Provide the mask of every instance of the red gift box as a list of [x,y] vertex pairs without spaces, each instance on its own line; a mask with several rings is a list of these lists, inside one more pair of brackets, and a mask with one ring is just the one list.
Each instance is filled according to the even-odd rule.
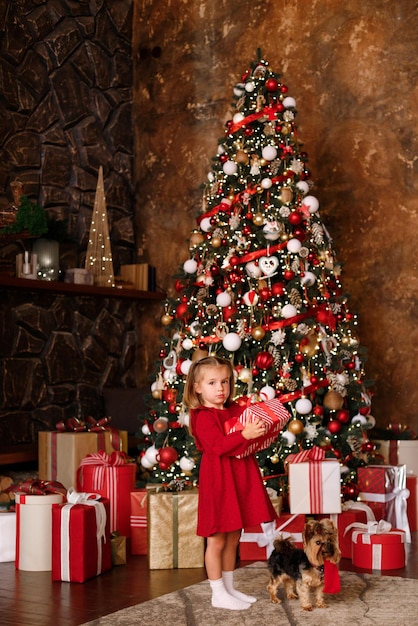
[[306,522],[306,516],[301,514],[297,515],[285,514],[280,516],[276,522],[270,522],[243,529],[240,540],[240,560],[267,560],[273,549],[273,542],[280,535],[284,538],[291,536],[294,540],[297,547],[303,547],[302,533]]
[[368,533],[366,530],[354,530],[352,535],[353,565],[362,569],[379,570],[389,570],[400,569],[404,567],[406,562],[405,545],[406,535],[404,531],[399,529],[390,530],[392,525],[382,520],[375,526],[371,526]]
[[394,527],[404,530],[406,534],[406,541],[410,542],[411,538],[409,525],[407,515],[407,499],[409,494],[406,488],[406,465],[400,465],[396,466],[388,465],[368,465],[370,466],[358,468],[357,473],[359,493],[359,499],[368,503],[379,503],[385,505],[385,510],[384,519],[388,521]]
[[252,440],[252,442],[243,454],[236,456],[239,458],[250,455],[257,451],[263,450],[269,447],[272,443],[276,441],[279,434],[290,417],[289,413],[278,399],[274,399],[263,402],[258,402],[250,405],[241,413],[239,417],[228,420],[225,424],[225,430],[227,434],[244,429],[246,423],[255,421],[257,419],[262,419],[266,427],[266,433],[262,436]]
[[79,493],[69,490],[68,504],[53,505],[52,510],[52,580],[81,583],[106,571],[111,568],[110,514],[110,503],[108,499],[101,498],[95,494]]
[[129,461],[124,453],[114,452],[110,456],[101,451],[95,454],[89,455],[82,461],[77,473],[77,491],[82,492],[89,492],[98,494],[110,500],[110,532],[118,531],[121,536],[130,537],[130,493],[135,490],[136,480],[136,464]]
[[373,510],[367,505],[360,502],[348,501],[342,504],[342,512],[339,514],[335,514],[320,516],[321,518],[325,517],[331,519],[337,528],[338,534],[338,540],[342,558],[352,559],[352,536],[353,530],[347,528],[351,525],[358,523],[365,523],[376,520]]
[[130,493],[131,513],[130,517],[131,537],[131,553],[134,554],[143,555],[147,554],[147,489],[140,489]]
[[406,481],[406,486],[410,493],[409,497],[407,501],[407,512],[410,529],[412,531],[418,531],[418,477],[414,475],[407,474]]

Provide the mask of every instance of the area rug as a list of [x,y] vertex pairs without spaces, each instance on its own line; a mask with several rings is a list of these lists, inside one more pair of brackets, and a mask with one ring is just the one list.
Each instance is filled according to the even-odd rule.
[[113,613],[86,623],[81,626],[217,626],[221,623],[225,626],[274,626],[336,626],[410,626],[417,623],[418,607],[418,580],[347,572],[341,572],[341,593],[325,595],[328,609],[314,609],[310,612],[302,610],[298,600],[286,600],[281,588],[277,596],[284,601],[280,604],[271,604],[266,587],[269,577],[266,563],[258,562],[237,570],[235,574],[236,586],[241,591],[255,595],[259,600],[248,609],[243,611],[230,611],[211,608],[209,583],[205,581],[157,598]]

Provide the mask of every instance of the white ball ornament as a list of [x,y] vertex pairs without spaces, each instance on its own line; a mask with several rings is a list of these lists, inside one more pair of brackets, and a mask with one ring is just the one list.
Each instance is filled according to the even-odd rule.
[[247,292],[243,295],[243,299],[244,303],[248,306],[254,306],[258,303],[259,297],[256,291],[252,290],[248,292]]
[[190,359],[185,359],[181,364],[180,369],[182,374],[186,376],[188,375],[192,362]]
[[312,402],[307,398],[299,398],[295,404],[295,408],[298,413],[302,415],[305,415],[311,412],[312,408]]
[[238,334],[233,332],[226,334],[222,342],[224,347],[227,351],[234,352],[238,350],[240,348],[242,341]]
[[244,83],[237,83],[234,88],[233,91],[234,95],[238,98],[239,98],[243,95],[245,88],[245,87]]
[[317,198],[314,196],[310,195],[305,197],[303,200],[303,204],[308,207],[309,213],[314,213],[318,211],[319,207],[319,202]]
[[189,274],[193,274],[196,273],[198,265],[196,261],[197,260],[191,259],[187,259],[183,265],[183,267],[184,271]]
[[268,189],[272,187],[272,181],[270,178],[266,177],[261,180],[261,187],[264,189]]
[[367,417],[367,426],[370,428],[374,428],[376,424],[376,419],[370,413]]
[[180,458],[179,463],[181,470],[185,472],[190,472],[195,466],[195,462],[192,458],[184,456]]
[[281,433],[282,440],[283,438],[287,443],[290,446],[294,444],[296,440],[296,436],[292,433],[289,431],[285,431]]
[[184,350],[188,350],[192,349],[193,345],[193,341],[189,338],[185,338],[182,343],[182,346]]
[[241,113],[236,113],[233,117],[233,121],[234,123],[238,123],[240,122],[244,119],[244,115]]
[[296,238],[293,238],[289,240],[288,241],[286,245],[287,249],[290,253],[295,253],[295,254],[299,252],[302,246],[300,240]]
[[283,106],[286,108],[292,108],[296,107],[296,102],[294,98],[289,96],[285,98],[284,98],[282,102]]
[[238,379],[242,382],[246,383],[246,384],[250,382],[252,378],[252,373],[250,369],[245,367],[244,367],[239,371],[238,375]]
[[148,424],[144,424],[141,429],[141,432],[146,436],[148,436],[151,432],[149,427]]
[[262,273],[260,267],[253,261],[249,261],[245,266],[245,270],[248,276],[252,278],[257,278],[261,277]]
[[232,301],[231,295],[227,292],[225,291],[220,293],[219,293],[216,298],[216,303],[217,305],[222,307],[226,307],[230,305]]
[[233,175],[237,173],[237,168],[238,170],[237,164],[233,161],[228,160],[223,164],[222,168],[225,174],[228,175]]
[[219,144],[217,150],[217,154],[220,155],[224,153],[225,153],[225,149],[223,145],[221,144]]
[[208,181],[212,183],[215,179],[215,175],[213,171],[209,171],[207,175],[207,177]]
[[263,226],[263,236],[264,236],[266,240],[273,241],[277,240],[280,236],[281,231],[277,223],[273,222],[269,222]]
[[252,82],[250,81],[245,84],[245,90],[247,93],[251,93],[253,92],[255,88],[255,84]]
[[282,317],[286,318],[284,319],[289,319],[297,315],[297,310],[295,306],[290,304],[287,304],[283,306],[281,311]]
[[270,145],[266,145],[262,150],[262,156],[265,160],[270,161],[276,158],[277,154],[277,150],[274,146]]
[[305,181],[300,181],[296,183],[296,188],[304,194],[306,194],[309,190],[309,184]]
[[151,445],[145,452],[145,453],[142,458],[146,458],[152,465],[155,465],[157,461],[156,457],[159,451],[154,445]]
[[354,424],[358,423],[362,425],[363,426],[367,424],[367,418],[364,416],[358,413],[352,418],[351,423]]
[[175,381],[177,379],[177,375],[175,371],[176,370],[172,370],[166,369],[163,374],[163,379],[167,382],[171,383]]
[[266,385],[259,390],[259,394],[262,399],[262,401],[275,399],[276,394],[275,390],[273,387]]
[[307,286],[311,286],[315,283],[316,279],[316,275],[311,272],[307,270],[301,278],[301,282],[302,284]]
[[213,226],[212,225],[209,217],[206,217],[202,219],[200,223],[200,227],[203,232],[210,232],[213,230]]
[[147,459],[145,455],[143,455],[140,460],[140,463],[143,468],[144,466],[144,469],[149,469],[153,468],[156,463],[152,463]]

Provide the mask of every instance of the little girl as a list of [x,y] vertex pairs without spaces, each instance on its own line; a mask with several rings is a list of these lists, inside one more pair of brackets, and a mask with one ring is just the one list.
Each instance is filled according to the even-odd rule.
[[235,456],[244,453],[252,440],[264,434],[265,430],[261,419],[246,424],[242,431],[225,434],[225,422],[240,415],[242,408],[232,401],[234,386],[233,368],[231,362],[213,355],[193,363],[189,371],[183,396],[183,402],[190,410],[190,427],[198,448],[202,454],[199,477],[199,494],[197,535],[207,537],[205,565],[212,592],[212,606],[225,609],[240,610],[249,608],[256,598],[239,592],[234,588],[233,577],[236,561],[236,552],[242,528],[273,520],[277,517],[263,483],[258,465],[254,456],[249,455],[239,459]]

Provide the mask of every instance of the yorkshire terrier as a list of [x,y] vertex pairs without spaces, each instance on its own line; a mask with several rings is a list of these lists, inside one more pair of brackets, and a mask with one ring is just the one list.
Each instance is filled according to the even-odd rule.
[[310,596],[311,589],[314,595],[315,606],[319,608],[328,608],[323,596],[324,582],[324,565],[325,559],[336,565],[342,556],[338,544],[338,536],[336,527],[330,519],[322,519],[321,521],[309,520],[305,525],[302,535],[304,549],[297,548],[291,538],[285,539],[278,538],[274,542],[274,549],[268,560],[268,567],[271,576],[267,588],[270,594],[270,599],[273,604],[282,602],[277,596],[278,588],[282,582],[288,599],[294,599],[299,597],[302,609],[310,612],[313,608]]

